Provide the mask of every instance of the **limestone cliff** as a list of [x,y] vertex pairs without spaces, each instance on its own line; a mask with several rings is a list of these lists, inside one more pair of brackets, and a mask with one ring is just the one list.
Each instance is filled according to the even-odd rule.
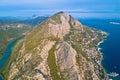
[[3,74],[5,79],[8,80],[99,80],[106,79],[106,75],[100,62],[101,58],[101,56],[98,50],[97,45],[101,40],[103,40],[106,34],[105,32],[87,27],[83,25],[78,21],[69,15],[62,12],[59,12],[48,19],[34,28],[26,34],[26,36],[15,45],[13,49],[12,54],[10,58],[6,67],[2,73]]

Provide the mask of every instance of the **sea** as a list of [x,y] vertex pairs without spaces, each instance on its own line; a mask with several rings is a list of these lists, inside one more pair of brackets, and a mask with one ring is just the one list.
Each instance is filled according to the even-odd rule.
[[106,39],[105,38],[104,42],[99,45],[99,46],[101,53],[103,56],[102,64],[107,73],[114,72],[118,73],[119,75],[119,76],[112,78],[114,77],[110,77],[111,80],[120,80],[120,19],[78,19],[81,23],[87,26],[101,30],[102,30],[108,33],[108,35]]
[[[83,24],[90,27],[105,31],[106,32],[109,34],[102,44],[99,45],[99,48],[101,48],[101,53],[103,56],[102,64],[107,73],[114,72],[118,73],[120,75],[120,19],[90,19],[92,18],[86,19],[79,19],[81,18],[77,19]],[[13,41],[8,47],[8,50],[6,52],[9,54],[6,54],[5,59],[4,57],[3,62],[7,62],[6,61],[10,55],[11,51],[11,49],[17,40]],[[120,80],[120,76],[114,78],[111,77],[112,80]],[[2,67],[4,63],[0,63],[1,65],[0,67]],[[2,80],[1,78],[0,76],[0,80]]]

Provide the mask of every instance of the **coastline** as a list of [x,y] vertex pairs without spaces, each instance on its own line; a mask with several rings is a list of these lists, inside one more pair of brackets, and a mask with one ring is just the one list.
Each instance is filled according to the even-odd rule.
[[[105,71],[106,80],[116,80],[116,79],[118,80],[117,78],[119,77],[120,80],[119,74],[115,72],[110,72],[109,74],[103,65],[102,65],[102,60],[103,60],[104,56],[103,56],[103,53],[101,51],[102,48],[100,47],[101,44],[104,43],[105,40],[107,40],[108,34],[104,38],[103,40],[102,40],[97,44],[98,51],[100,54],[101,55],[100,63],[104,70]],[[118,76],[116,76],[116,73]],[[110,74],[113,73],[113,74]],[[116,77],[117,77],[117,78]]]
[[106,79],[104,80],[109,80],[109,77],[106,70],[102,64],[102,61],[104,57],[103,58],[103,53],[99,50],[103,49],[99,46],[103,43],[104,43],[104,41],[108,39],[106,39],[108,36],[108,32],[105,37],[99,42],[98,41],[97,48],[99,53],[101,57],[100,60],[100,65],[103,67],[105,74]]
[[104,39],[97,44],[98,50],[100,53],[101,54],[103,53],[99,50],[103,49],[99,47],[103,42],[104,44],[105,39]]
[[100,42],[98,42],[97,47],[99,54],[100,52],[101,57],[100,62],[102,66],[103,54],[100,50],[103,49],[99,46],[103,43],[104,43],[105,40],[107,40],[107,38],[109,35],[109,33],[106,33],[106,34]]
[[99,50],[103,49],[99,47],[103,42],[104,44],[104,39],[97,44],[98,50],[99,54],[100,52],[101,57],[100,62],[102,66],[103,55],[101,51]]

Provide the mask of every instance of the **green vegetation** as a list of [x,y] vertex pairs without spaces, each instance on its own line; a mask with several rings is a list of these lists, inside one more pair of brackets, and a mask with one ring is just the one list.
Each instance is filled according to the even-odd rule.
[[86,52],[82,50],[81,46],[77,43],[74,45],[71,46],[76,50],[78,55],[80,54],[88,61],[90,61],[90,57],[89,59],[88,56]]
[[[75,49],[77,53],[76,58],[77,64],[79,65],[79,69],[84,69],[83,66],[84,63],[82,63],[83,59],[82,61],[83,57],[82,59],[83,56],[86,60],[86,61],[91,62],[96,60],[93,59],[96,59],[100,61],[101,57],[100,53],[99,55],[98,53],[97,57],[92,58],[88,53],[87,55],[87,52],[81,49],[88,48],[88,50],[92,48],[97,48],[97,44],[102,40],[103,40],[104,36],[102,35],[101,31],[95,30],[97,29],[92,29],[88,27],[84,27],[84,31],[83,32],[75,30],[74,29],[74,28],[71,23],[70,27],[71,25],[71,30],[69,34],[64,38],[66,42],[67,41],[70,45],[71,44],[74,49]],[[91,74],[92,76],[92,72],[88,70],[85,70],[84,75],[85,73],[86,78],[85,76],[85,80],[87,80],[92,79]],[[100,76],[99,74],[100,78],[104,78],[105,76],[104,77],[105,73],[104,73],[105,71],[103,70],[99,70]],[[92,63],[96,64],[98,63],[94,62]]]
[[14,54],[20,50],[23,43],[23,40],[19,40],[14,47],[12,51],[13,55],[12,53],[11,55],[7,61],[4,66],[0,71],[0,76],[1,76],[5,79],[3,80],[7,80],[7,77],[9,73],[11,63],[14,61],[15,61],[15,57],[19,56],[17,55],[19,54]]
[[100,76],[101,78],[105,78],[105,71],[103,67],[100,71]]
[[10,28],[6,30],[0,30],[0,58],[4,55],[7,45],[16,38],[22,35],[22,33],[26,32],[27,31],[31,29],[28,27],[23,26],[22,28]]
[[84,74],[85,78],[85,80],[92,80],[92,75],[91,77],[92,73],[90,70],[85,70]]
[[56,63],[55,52],[54,54],[56,46],[55,44],[52,49],[49,51],[49,55],[47,61],[48,61],[48,65],[50,69],[50,73],[52,78],[52,80],[62,80],[59,74],[58,73],[60,72],[58,67]]
[[42,28],[42,26],[41,26],[34,28],[31,32],[30,30],[30,34],[25,37],[26,38],[25,41],[26,45],[25,43],[25,48],[27,51],[27,52],[32,50],[34,48],[39,44],[43,41],[41,40],[45,40],[43,39],[47,40],[48,37],[49,39],[50,34],[48,34],[50,33],[46,34],[43,32],[47,32],[46,26],[45,28]]
[[[76,51],[78,55],[80,54],[81,55],[88,61],[90,61],[90,57],[89,59],[88,56],[86,52],[81,49],[85,46],[81,45],[85,43],[81,41],[88,36],[85,35],[89,33],[85,32],[87,31],[83,32],[81,32],[74,29],[72,29],[70,33],[65,37],[65,41],[66,41],[72,45],[72,46]],[[75,57],[78,59],[79,59],[79,57]],[[84,35],[82,34],[84,33]],[[71,26],[72,28],[72,25]],[[78,64],[79,64],[79,63],[78,62]]]
[[55,24],[61,24],[60,15],[56,14],[50,18],[55,21]]
[[[15,60],[19,60],[18,63],[15,64],[18,70],[19,69],[20,70],[16,75],[14,78],[24,78],[24,79],[26,78],[21,76],[25,74],[26,75],[32,76],[30,77],[34,76],[31,74],[35,74],[35,71],[34,70],[37,65],[38,65],[41,60],[41,57],[37,55],[36,54],[38,53],[33,53],[32,57],[33,58],[29,60],[24,63],[24,66],[22,66],[23,62],[24,61],[20,58],[24,57],[20,55],[19,54],[20,49],[21,49],[23,44],[23,40],[19,40],[12,50],[12,53],[10,57],[4,66],[0,71],[0,75],[6,80],[7,80],[7,79],[9,75],[11,64],[12,63],[17,61]],[[15,57],[18,57],[18,54],[19,56],[19,59]],[[31,71],[32,69],[32,73]]]
[[80,70],[81,67],[82,69],[82,63],[81,60],[82,62],[82,57],[80,55],[76,55],[76,60]]
[[[48,64],[50,71],[51,76],[46,75],[43,74],[43,77],[46,76],[49,78],[51,77],[52,79],[53,80],[64,80],[64,76],[68,76],[69,78],[69,74],[62,75],[64,74],[64,70],[62,73],[60,70],[60,68],[58,62],[57,62],[55,53],[57,44],[60,39],[56,37],[53,36],[51,30],[50,32],[50,28],[53,27],[48,25],[49,23],[54,24],[61,24],[60,16],[59,14],[53,16],[49,19],[42,23],[37,27],[34,28],[30,31],[29,31],[27,35],[15,45],[12,51],[12,54],[9,59],[5,65],[5,66],[0,72],[1,72],[0,75],[6,80],[7,80],[8,76],[10,76],[13,71],[14,73],[14,67],[13,67],[14,65],[17,70],[18,68],[18,72],[17,73],[13,75],[14,79],[14,80],[18,79],[23,80],[29,79],[28,78],[24,76],[32,77],[32,79],[37,73],[41,73],[36,71],[35,72],[36,67],[42,65],[39,65],[43,59],[41,58],[41,51],[43,51],[43,53],[44,54],[45,50],[47,50],[42,48],[47,44],[48,41],[56,41],[56,42],[48,52],[47,64]],[[102,38],[103,37],[99,38],[99,36],[102,36],[100,32],[98,30],[98,32],[93,29],[82,27],[78,27],[82,29],[79,29],[75,28],[74,25],[73,19],[70,15],[69,25],[70,23],[70,33],[66,36],[65,36],[63,41],[64,41],[68,42],[77,53],[76,58],[76,63],[79,67],[80,74],[82,74],[86,77],[82,77],[85,79],[83,80],[91,80],[93,71],[91,69],[90,71],[92,62],[94,67],[96,67],[94,71],[97,72],[97,71],[100,72],[101,71],[101,75],[99,76],[103,77],[104,72],[105,71],[97,69],[99,68],[99,66],[98,64],[93,62],[94,61],[97,59],[98,61],[99,59],[100,58],[92,57],[90,56],[94,54],[89,54],[86,52],[89,52],[94,46],[95,48],[97,44]],[[10,40],[8,40],[9,38],[9,36],[6,40],[11,41],[22,33],[23,30],[19,30],[17,31],[15,30],[10,30],[9,34],[10,32],[10,38],[14,38]],[[23,29],[26,31],[29,29]],[[2,38],[1,40],[3,41],[4,39]],[[69,51],[65,51],[66,53]],[[91,62],[90,64],[87,63]],[[67,49],[67,47],[64,48]],[[3,49],[2,49],[3,51],[5,50]],[[43,57],[45,55],[43,55],[42,56]],[[5,43],[7,42],[2,42]],[[92,53],[92,51],[90,52]],[[74,59],[73,57],[72,59]],[[69,70],[71,70],[70,68]],[[74,77],[73,75],[72,77]],[[18,33],[20,34],[17,34]],[[66,58],[66,55],[65,56]],[[41,67],[40,68],[41,70]],[[66,70],[67,72],[67,69]]]

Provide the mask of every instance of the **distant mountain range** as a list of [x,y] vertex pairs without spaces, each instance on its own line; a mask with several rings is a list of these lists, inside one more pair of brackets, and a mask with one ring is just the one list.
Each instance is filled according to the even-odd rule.
[[0,17],[0,25],[7,24],[12,24],[19,23],[24,24],[28,24],[32,26],[38,25],[39,23],[47,19],[49,17],[41,16],[34,16],[25,18],[17,17],[11,17],[7,16],[9,17]]
[[33,16],[31,17],[26,18],[16,17],[0,17],[0,58],[4,55],[7,45],[13,40],[17,37],[21,36],[21,35],[29,30],[33,27],[39,24],[48,18],[49,17],[39,16]]

